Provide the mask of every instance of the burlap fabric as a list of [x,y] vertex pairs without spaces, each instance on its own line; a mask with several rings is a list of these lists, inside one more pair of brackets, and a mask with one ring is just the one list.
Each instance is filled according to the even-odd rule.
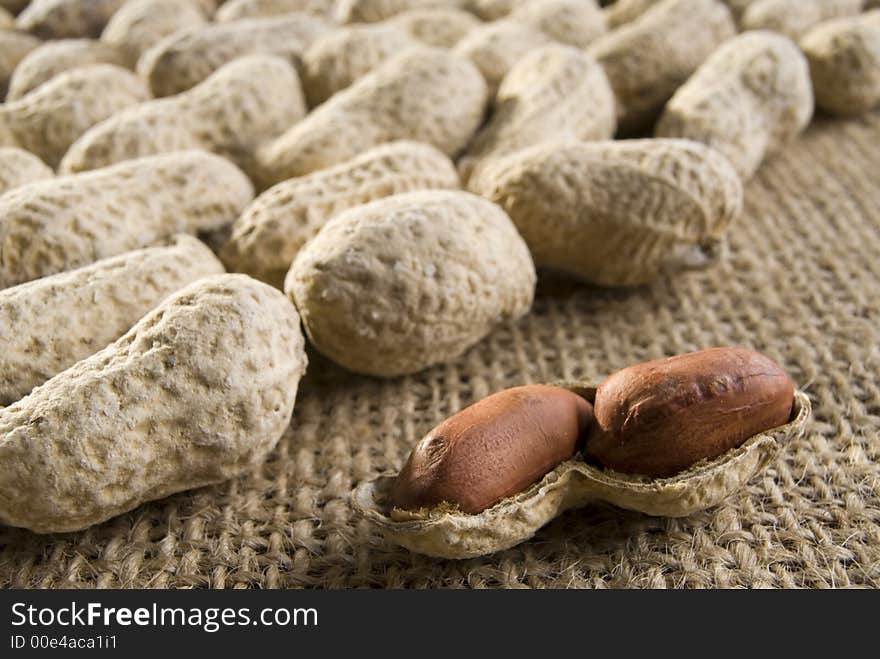
[[[264,467],[247,478],[158,501],[84,532],[44,537],[16,529],[0,529],[0,585],[19,587],[837,587],[880,586],[880,224],[880,114],[859,121],[816,121],[806,136],[767,164],[748,188],[746,213],[732,230],[729,259],[709,272],[687,274],[633,291],[602,290],[562,281],[542,280],[533,314],[515,325],[500,329],[456,362],[413,377],[385,381],[349,376],[316,357],[298,399],[292,428]],[[564,514],[527,543],[496,555],[465,561],[445,561],[418,556],[386,543],[348,508],[348,493],[360,481],[399,467],[420,435],[450,413],[495,390],[516,384],[598,376],[635,362],[716,345],[752,346],[779,360],[813,401],[814,418],[802,440],[791,443],[780,459],[746,489],[720,506],[684,519],[653,518],[601,505]]]

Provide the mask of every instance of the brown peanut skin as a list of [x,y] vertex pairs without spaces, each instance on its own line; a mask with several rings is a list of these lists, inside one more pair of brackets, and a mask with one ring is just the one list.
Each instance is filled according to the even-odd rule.
[[479,513],[501,500],[522,491],[581,449],[593,417],[591,403],[564,388],[545,385],[530,385],[504,390],[483,399],[442,422],[431,431],[417,444],[395,482],[391,495],[393,507],[414,510],[446,503],[456,505],[465,513]]
[[739,445],[753,435],[789,422],[794,396],[794,385],[782,368],[769,358],[755,351],[736,348],[715,348],[635,365],[612,374],[597,389],[594,405],[595,419],[584,450],[585,456],[599,463],[602,467],[625,473],[656,477],[668,477],[686,469],[701,460],[714,458]]

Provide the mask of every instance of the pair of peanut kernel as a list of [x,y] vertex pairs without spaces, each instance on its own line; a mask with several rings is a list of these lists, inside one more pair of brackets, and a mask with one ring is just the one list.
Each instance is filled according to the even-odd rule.
[[395,481],[390,500],[397,509],[414,510],[445,504],[457,505],[464,513],[478,513],[523,490],[563,462],[581,451],[586,459],[610,470],[656,478],[672,476],[701,461],[718,457],[754,435],[789,422],[794,398],[794,384],[777,363],[757,352],[735,348],[716,348],[631,366],[612,374],[598,387],[593,403],[563,387],[544,385],[516,387],[491,395],[442,422],[419,442]]

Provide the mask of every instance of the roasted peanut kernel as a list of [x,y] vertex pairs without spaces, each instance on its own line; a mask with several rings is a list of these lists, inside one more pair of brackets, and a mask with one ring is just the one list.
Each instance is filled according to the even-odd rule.
[[750,350],[733,348],[715,348],[628,367],[613,374],[598,387],[595,399],[595,419],[584,453],[607,469],[654,477],[670,477],[702,460],[717,457],[756,434],[786,423],[790,417],[794,394],[794,384],[781,367],[764,355]]
[[571,457],[581,448],[593,416],[592,407],[588,401],[563,388],[544,385],[531,385],[504,390],[479,401],[438,425],[417,444],[395,482],[391,496],[392,504],[398,508],[414,510],[446,503],[457,505],[464,513],[479,513],[501,500],[522,491],[541,478],[558,464]]

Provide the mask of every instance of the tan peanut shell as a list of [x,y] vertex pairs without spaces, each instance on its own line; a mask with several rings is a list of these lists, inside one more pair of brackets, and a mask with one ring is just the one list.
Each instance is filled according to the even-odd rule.
[[32,153],[16,147],[0,147],[0,195],[11,189],[31,182],[54,177],[54,171]]
[[45,277],[0,291],[0,340],[6,348],[0,358],[0,406],[12,404],[52,377],[115,341],[170,294],[198,279],[225,272],[223,267],[207,246],[191,236],[181,235],[162,245],[129,252],[93,263],[82,268]]
[[214,20],[218,22],[225,22],[258,17],[274,16],[289,13],[302,12],[328,19],[333,19],[336,0],[227,0],[218,9],[214,16]]
[[[464,559],[489,554],[512,547],[531,538],[542,527],[565,511],[599,501],[654,516],[683,517],[716,505],[744,486],[775,459],[784,446],[802,435],[810,415],[810,402],[805,394],[797,391],[790,421],[784,425],[756,435],[716,459],[699,463],[673,477],[656,479],[627,475],[599,469],[577,458],[563,462],[537,483],[477,514],[469,514],[444,506],[414,511],[392,509],[389,496],[396,476],[389,475],[361,483],[353,492],[351,501],[354,510],[374,524],[387,540],[419,553],[442,558]],[[563,385],[592,402],[596,387],[587,381]]]
[[709,265],[722,249],[723,231],[739,214],[742,207],[742,185],[733,167],[722,155],[701,144],[685,140],[644,139],[560,145],[551,143],[524,150],[493,163],[480,178],[480,194],[504,207],[528,245],[536,265],[566,272],[600,285],[627,286],[646,284],[666,273]]
[[125,0],[32,0],[17,17],[17,29],[29,32],[44,39],[51,39],[97,37],[115,11],[123,4]]
[[506,17],[519,7],[531,2],[533,0],[466,0],[465,8],[474,13],[482,19],[486,21],[494,21]]
[[289,424],[299,382],[307,363],[297,312],[279,291],[242,275],[220,275],[204,278],[174,294],[111,345],[62,372],[10,407],[0,411],[0,522],[42,533],[80,530],[168,494],[226,480],[252,469],[271,451]]
[[78,67],[102,63],[125,67],[126,60],[120,51],[114,46],[92,39],[65,39],[46,43],[26,55],[16,68],[10,80],[7,96],[7,102],[21,98],[32,90],[61,73]]
[[279,183],[258,196],[233,224],[231,235],[220,252],[221,258],[230,270],[245,273],[280,288],[295,256],[304,245],[315,236],[331,217],[345,210],[388,196],[423,189],[457,189],[460,184],[455,168],[448,157],[430,145],[405,140],[381,145],[339,165]]
[[603,12],[609,29],[615,29],[638,18],[661,0],[615,0],[613,3],[603,8]]
[[206,3],[200,0],[129,0],[112,16],[101,34],[101,41],[113,45],[124,53],[130,66],[134,66],[142,54],[165,37],[179,30],[196,28],[208,23],[205,8]]
[[149,93],[141,79],[126,69],[108,64],[94,64],[63,72],[23,97],[0,106],[0,124],[13,138],[15,144],[37,155],[50,166],[56,167],[69,146],[92,126],[114,114],[149,98]]
[[143,247],[177,234],[216,230],[232,222],[252,199],[253,189],[247,177],[230,162],[218,156],[203,151],[185,151],[141,158],[98,170],[36,182],[11,190],[0,198],[0,289],[34,279],[83,266],[98,260]]
[[[41,41],[33,36],[12,30],[0,29],[0,100],[4,99],[7,92],[8,84],[19,62],[30,52],[41,45]],[[2,138],[3,128],[0,126],[0,144],[4,143]]]
[[395,195],[344,212],[331,219],[298,254],[285,281],[285,290],[298,307],[309,338],[318,351],[353,372],[387,377],[413,373],[454,358],[485,337],[496,325],[522,317],[531,307],[536,277],[528,250],[507,216],[495,205],[468,192],[432,190]]
[[508,19],[503,19],[474,29],[455,45],[453,51],[460,56],[469,59],[478,69],[487,83],[490,97],[494,96],[503,78],[513,66],[532,50],[551,41],[546,34],[524,24]]
[[606,469],[652,477],[672,476],[703,460],[711,460],[737,446],[753,435],[786,423],[791,416],[795,386],[787,373],[774,361],[762,353],[742,348],[719,347],[641,363],[617,371],[600,383],[594,398],[594,419],[584,451],[585,457]]
[[147,102],[120,112],[91,128],[72,145],[60,165],[60,171],[69,173],[94,169],[138,157],[198,147],[228,157],[247,172],[252,164],[255,150],[259,145],[276,137],[305,116],[306,108],[296,69],[284,59],[270,55],[250,55],[235,60],[223,66],[201,83],[181,94]]
[[303,12],[275,17],[259,18],[207,25],[176,32],[166,37],[144,53],[138,62],[138,72],[145,78],[156,96],[166,96],[182,92],[201,82],[226,63],[248,54],[274,54],[294,60],[319,36],[327,30],[327,22]]
[[[382,23],[348,25],[328,33],[317,39],[302,55],[301,68],[305,93],[310,107],[315,107],[336,93],[346,88],[390,58],[421,43],[430,46],[451,47],[479,24],[478,19],[459,9],[405,11]],[[469,17],[471,22],[461,19],[462,15]]]
[[749,5],[742,16],[741,22],[743,30],[768,30],[780,33],[794,40],[800,39],[809,29],[822,22],[835,18],[858,14],[862,9],[865,0],[757,0]]
[[504,78],[495,99],[493,111],[488,122],[475,137],[459,164],[464,180],[474,179],[469,188],[478,192],[482,187],[478,180],[482,170],[494,160],[539,143],[552,142],[605,140],[613,137],[616,126],[616,116],[614,95],[603,69],[591,56],[581,50],[559,44],[549,44],[533,50],[518,62]]
[[742,34],[721,45],[668,103],[655,130],[658,137],[685,138],[703,142],[726,156],[744,180],[750,178],[765,158],[799,135],[808,124],[813,113],[813,98],[807,61],[796,45],[786,37],[770,31],[751,31]]
[[15,29],[15,17],[6,9],[0,4],[0,30],[11,30]]
[[880,10],[874,10],[861,15],[833,20],[821,24],[807,33],[801,40],[800,45],[808,60],[816,103],[823,111],[844,116],[865,113],[880,103]]
[[452,156],[462,151],[482,121],[487,95],[486,86],[479,72],[470,62],[445,50],[417,47],[395,56],[345,90],[335,95],[276,140],[268,144],[257,153],[263,173],[261,180],[263,187],[290,178],[302,175],[346,161],[375,146],[400,139],[425,142]]
[[481,21],[469,12],[453,7],[439,7],[411,10],[396,15],[387,23],[401,28],[417,40],[427,45],[445,48],[451,48],[471,31],[481,25]]
[[337,0],[336,17],[341,23],[370,23],[384,21],[402,12],[417,9],[445,7],[464,7],[469,0]]
[[310,107],[314,107],[325,101],[334,94],[348,87],[391,57],[419,44],[419,42],[404,30],[390,23],[383,22],[375,24],[358,24],[342,27],[319,38],[303,53],[301,66],[303,87]]
[[607,31],[605,18],[595,0],[533,0],[516,8],[509,16],[511,20],[522,23],[542,32],[555,41],[580,48],[586,47]]
[[729,11],[720,0],[663,0],[633,21],[597,39],[588,50],[604,68],[617,98],[619,130],[624,136],[642,132],[650,127],[665,103],[721,42],[735,34],[736,29]]

